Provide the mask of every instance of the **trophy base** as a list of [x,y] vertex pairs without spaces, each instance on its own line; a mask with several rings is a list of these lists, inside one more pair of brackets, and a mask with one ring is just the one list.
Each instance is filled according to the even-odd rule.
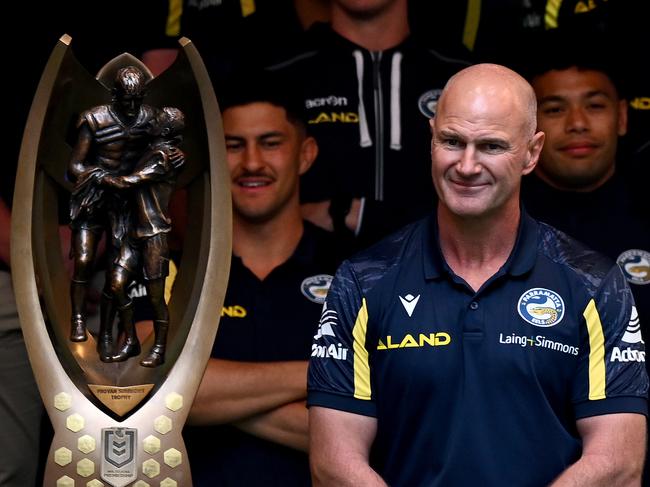
[[[72,487],[77,486],[100,487],[104,486],[121,487],[132,485],[136,487],[159,486],[174,487],[191,485],[191,476],[185,447],[182,437],[182,424],[183,396],[177,393],[168,393],[161,404],[149,400],[144,407],[122,423],[115,422],[85,401],[77,405],[73,403],[73,395],[61,391],[53,397],[56,414],[51,417],[55,431],[45,472],[44,485],[54,485],[58,487]],[[127,387],[91,386],[100,399],[105,396],[127,397],[138,392],[148,394],[153,385]],[[119,404],[120,399],[111,399]]]

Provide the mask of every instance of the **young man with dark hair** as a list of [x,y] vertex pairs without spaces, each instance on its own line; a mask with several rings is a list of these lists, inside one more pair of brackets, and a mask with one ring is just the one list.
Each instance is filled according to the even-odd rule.
[[650,224],[644,200],[636,181],[641,175],[630,172],[631,167],[618,167],[619,140],[626,134],[628,125],[627,104],[617,71],[599,52],[588,55],[564,48],[564,55],[558,50],[551,51],[529,75],[538,100],[537,120],[539,129],[546,134],[546,141],[534,174],[524,178],[522,193],[524,205],[531,215],[560,229],[594,249],[617,261],[626,277],[634,294],[638,315],[633,321],[643,327],[644,335],[648,335],[647,327],[650,323]]
[[332,235],[302,220],[298,196],[300,176],[309,169],[317,153],[317,145],[291,107],[271,84],[254,77],[230,87],[232,91],[219,99],[222,109],[233,204],[233,253],[229,282],[213,352],[190,414],[186,437],[195,486],[237,485],[242,486],[304,486],[310,483],[307,449],[306,373],[312,338],[316,333],[320,311],[338,260]]

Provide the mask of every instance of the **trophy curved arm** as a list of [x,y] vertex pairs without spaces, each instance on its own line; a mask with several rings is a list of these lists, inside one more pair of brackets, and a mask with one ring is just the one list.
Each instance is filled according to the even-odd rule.
[[[32,222],[38,163],[39,141],[54,88],[54,84],[68,51],[71,38],[65,34],[57,44],[46,66],[35,95],[26,125],[20,150],[12,212],[11,245],[12,276],[15,296],[27,349],[33,367],[42,371],[34,375],[40,390],[71,390],[77,401],[84,399],[82,394],[74,394],[73,384],[60,363],[51,342],[45,322],[45,316],[41,307],[34,258],[34,234]],[[55,406],[52,402],[44,401],[49,414]]]

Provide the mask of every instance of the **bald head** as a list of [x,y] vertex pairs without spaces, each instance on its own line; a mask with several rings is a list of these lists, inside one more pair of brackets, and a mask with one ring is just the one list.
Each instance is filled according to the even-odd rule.
[[439,211],[460,218],[485,218],[497,221],[517,221],[519,213],[519,190],[522,176],[533,171],[543,146],[544,134],[536,131],[536,100],[532,88],[521,76],[502,66],[487,64],[479,64],[463,70],[451,78],[445,87],[439,101],[435,117],[430,122],[432,129],[432,167],[433,181],[440,200]]
[[442,111],[455,110],[459,107],[469,108],[478,113],[484,110],[490,110],[494,113],[501,112],[508,118],[519,117],[523,133],[529,137],[535,133],[536,127],[536,97],[533,89],[525,79],[510,69],[500,65],[492,64],[478,64],[469,67],[457,73],[449,79],[441,95],[438,105],[438,114]]

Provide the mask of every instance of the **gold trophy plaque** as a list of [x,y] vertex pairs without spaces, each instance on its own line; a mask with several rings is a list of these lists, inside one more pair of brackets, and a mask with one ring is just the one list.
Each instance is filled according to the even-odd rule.
[[[13,206],[11,252],[14,288],[26,346],[44,404],[55,431],[46,466],[44,484],[57,487],[188,486],[192,485],[188,457],[180,434],[209,357],[226,288],[231,254],[231,205],[222,128],[218,105],[206,70],[191,40],[181,39],[178,59],[168,70],[155,78],[137,58],[125,53],[107,63],[94,78],[75,59],[70,47],[71,38],[64,34],[55,47],[42,76],[30,112],[22,142]],[[142,343],[142,350],[131,347],[124,354],[98,353],[98,336],[71,333],[71,275],[66,269],[59,236],[60,195],[74,191],[74,185],[65,177],[75,142],[75,124],[82,113],[92,107],[111,104],[111,81],[121,69],[132,65],[146,74],[146,103],[156,107],[176,107],[184,114],[185,126],[181,147],[185,158],[175,184],[187,193],[188,226],[181,259],[168,307],[168,329],[162,342],[153,335]],[[164,358],[159,357],[161,342]]]

